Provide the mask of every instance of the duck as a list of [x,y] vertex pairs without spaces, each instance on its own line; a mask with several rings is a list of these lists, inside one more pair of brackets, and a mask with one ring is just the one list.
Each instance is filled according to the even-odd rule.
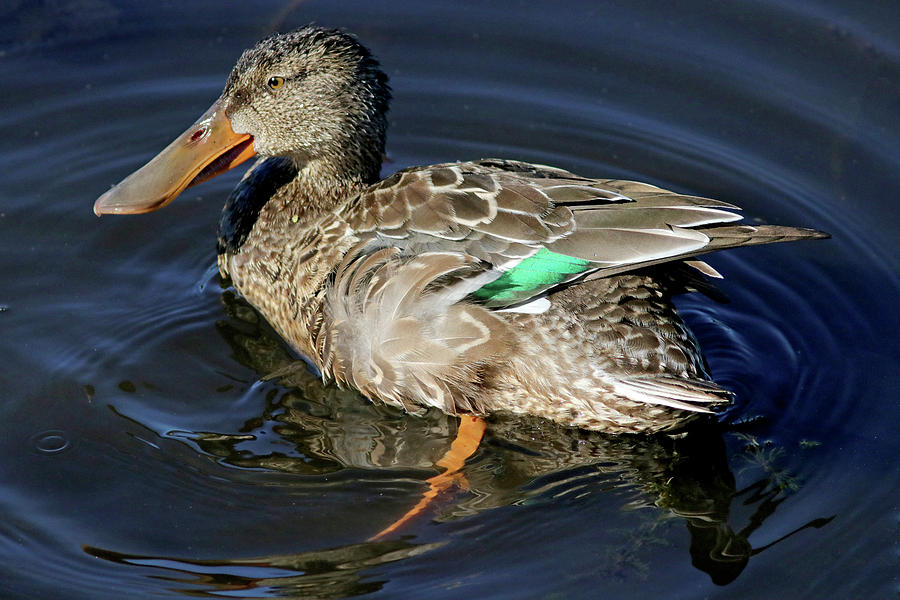
[[676,432],[698,417],[712,414],[731,403],[732,394],[711,379],[699,346],[672,303],[673,295],[710,290],[709,279],[722,276],[697,256],[727,248],[829,237],[811,228],[740,223],[739,207],[719,200],[673,192],[641,182],[583,177],[552,166],[495,158],[405,168],[381,180],[391,88],[378,60],[356,37],[341,30],[309,26],[267,37],[241,55],[214,105],[158,155],[98,198],[93,206],[96,215],[145,213],[165,207],[183,191],[255,157],[256,161],[227,199],[218,224],[217,257],[219,270],[297,354],[312,363],[325,379],[412,414],[435,408],[460,418],[460,430],[444,464],[450,474],[473,452],[484,431],[484,418],[495,413],[530,415],[571,427],[617,434]]

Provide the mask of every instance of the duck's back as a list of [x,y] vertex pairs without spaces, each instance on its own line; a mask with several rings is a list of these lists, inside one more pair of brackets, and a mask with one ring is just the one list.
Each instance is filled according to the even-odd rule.
[[524,411],[585,428],[621,431],[661,430],[727,400],[728,394],[708,381],[699,350],[669,300],[694,282],[681,260],[719,248],[821,236],[806,229],[722,225],[740,218],[731,204],[677,194],[642,183],[584,179],[562,170],[510,161],[489,160],[411,169],[399,172],[350,199],[337,214],[353,233],[353,243],[323,290],[322,319],[311,333],[309,345],[324,373],[373,397],[412,411],[432,405],[448,412]]

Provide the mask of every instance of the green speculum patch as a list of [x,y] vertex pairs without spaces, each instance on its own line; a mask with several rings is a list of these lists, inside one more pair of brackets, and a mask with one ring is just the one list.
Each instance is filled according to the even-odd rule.
[[512,269],[504,273],[497,279],[473,292],[473,297],[486,302],[513,302],[526,299],[536,293],[568,279],[573,275],[584,272],[592,267],[589,261],[552,252],[542,247],[535,255],[525,259]]

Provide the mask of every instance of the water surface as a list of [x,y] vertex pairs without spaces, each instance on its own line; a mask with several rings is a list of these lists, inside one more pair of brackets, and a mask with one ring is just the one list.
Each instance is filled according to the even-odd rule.
[[[888,597],[897,595],[900,388],[897,199],[900,188],[900,29],[890,3],[791,2],[657,3],[268,2],[136,4],[100,1],[13,3],[0,9],[0,171],[0,453],[0,596],[7,598],[235,597],[630,598]],[[720,425],[682,440],[601,436],[525,419],[495,421],[465,472],[468,486],[390,541],[365,541],[416,502],[456,430],[455,420],[436,413],[412,418],[323,384],[301,367],[274,381],[264,377],[294,361],[275,335],[215,273],[215,222],[236,172],[191,189],[164,211],[138,217],[97,219],[90,211],[94,198],[165,146],[215,99],[240,51],[265,34],[313,22],[348,28],[378,54],[395,88],[385,173],[410,165],[496,155],[552,164],[589,176],[636,179],[741,205],[750,220],[815,227],[834,234],[831,241],[747,249],[710,257],[730,304],[685,296],[678,303],[702,344],[715,379],[738,394]]]

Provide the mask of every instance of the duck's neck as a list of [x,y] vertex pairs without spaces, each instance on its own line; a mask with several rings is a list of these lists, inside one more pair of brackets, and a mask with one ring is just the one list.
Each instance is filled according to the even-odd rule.
[[219,226],[219,265],[221,273],[230,276],[235,287],[298,352],[311,357],[314,349],[310,344],[310,324],[319,312],[319,294],[333,269],[353,242],[339,213],[345,202],[370,183],[359,176],[348,177],[346,172],[322,162],[308,161],[299,165],[285,157],[262,161],[242,180],[227,202]]
[[377,169],[348,169],[346,165],[322,159],[302,160],[286,157],[274,157],[258,162],[232,192],[223,209],[218,228],[218,254],[238,251],[254,229],[263,231],[272,236],[281,236],[313,224],[334,211],[349,198],[377,179]]
[[321,215],[332,212],[349,198],[377,180],[378,170],[366,169],[355,165],[353,169],[347,165],[324,159],[315,159],[306,161],[293,161],[296,174],[290,188],[271,199],[281,207],[288,208],[296,214],[301,221],[311,222]]

